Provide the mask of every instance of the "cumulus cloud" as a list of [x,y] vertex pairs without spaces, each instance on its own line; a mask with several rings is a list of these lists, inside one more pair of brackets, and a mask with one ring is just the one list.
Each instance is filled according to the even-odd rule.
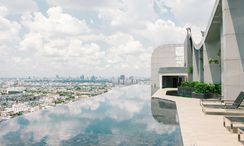
[[80,1],[74,0],[46,0],[49,5],[52,6],[61,6],[67,9],[75,9],[79,10],[84,9],[95,9],[95,10],[99,8],[106,9],[106,8],[119,7],[121,3],[120,1],[114,0],[113,1],[109,0],[78,0]]
[[29,33],[25,35],[20,43],[20,47],[19,49],[23,51],[27,50],[28,49],[35,49],[37,50],[43,48],[43,41],[42,37],[39,33],[35,34],[37,33]]
[[184,41],[186,31],[184,27],[176,26],[175,23],[169,20],[166,21],[161,19],[159,19],[153,22],[150,22],[146,24],[146,29],[142,31],[140,31],[141,35],[142,35],[152,42],[150,43],[158,45],[168,43],[183,43],[183,39]]
[[[211,0],[206,0],[203,2],[200,0],[183,0],[185,1],[177,0],[154,0],[161,10],[165,11],[165,7],[168,8],[166,11],[168,10],[173,16],[175,20],[181,24],[185,25],[185,23],[189,23],[194,24],[200,26],[206,26],[212,9],[210,8],[214,6],[213,5],[215,1]],[[200,20],[199,18],[200,16]]]
[[[100,1],[100,0],[89,1],[83,0],[79,1],[71,0],[48,0],[43,2],[31,0],[24,1],[24,3],[11,0],[7,1],[0,1],[0,31],[0,51],[2,55],[0,65],[4,69],[0,76],[6,76],[13,74],[13,70],[22,75],[33,75],[37,74],[42,76],[59,74],[68,75],[92,74],[96,73],[100,75],[115,76],[120,74],[133,75],[144,75],[148,76],[150,71],[150,58],[152,50],[159,45],[171,43],[183,43],[186,33],[185,27],[192,27],[193,35],[197,36],[195,40],[201,40],[200,30],[204,30],[205,26],[202,22],[207,20],[210,12],[204,8],[213,6],[213,2],[209,0],[205,2],[187,0],[183,2],[176,0],[117,0],[113,1],[107,0]],[[198,18],[201,15],[202,23]],[[10,67],[7,63],[14,65]]]
[[29,13],[24,13],[26,14],[22,16],[22,21],[23,26],[27,27],[31,32],[40,33],[46,36],[46,37],[50,37],[55,36],[53,37],[58,37],[61,35],[74,35],[87,33],[91,32],[87,25],[85,21],[86,20],[80,20],[68,14],[64,13],[62,8],[60,7],[51,7],[47,12],[48,16],[47,17],[43,15],[43,14],[39,12]]
[[98,17],[103,21],[107,22],[110,27],[111,30],[115,30],[115,31],[119,29],[125,32],[133,33],[134,30],[143,30],[145,27],[145,23],[148,22],[156,20],[158,16],[156,12],[155,12],[153,8],[153,4],[148,0],[132,0],[134,1],[128,0],[123,0],[121,6],[116,8],[117,7],[115,7],[108,9],[98,9]]
[[20,43],[20,50],[28,52],[30,51],[34,51],[36,56],[38,56],[45,60],[49,60],[50,64],[48,64],[60,68],[65,68],[65,66],[69,66],[69,63],[73,65],[78,65],[77,68],[86,66],[84,65],[99,64],[103,57],[104,57],[104,53],[101,49],[99,45],[94,42],[86,42],[86,40],[95,40],[92,38],[97,38],[99,37],[94,35],[88,34],[92,32],[91,31],[85,20],[80,20],[66,13],[64,13],[62,7],[53,7],[48,10],[46,16],[39,12],[30,13],[26,13],[22,16],[21,23],[29,32],[24,35],[23,39]]
[[59,58],[65,61],[71,60],[70,61],[76,60],[81,64],[89,64],[87,65],[95,64],[99,64],[99,60],[103,59],[104,53],[97,44],[93,43],[87,44],[81,44],[83,43],[79,40],[74,38],[71,40],[52,40],[52,41],[45,44],[42,50],[40,50],[41,53],[48,57]]
[[0,52],[4,52],[6,50],[12,49],[16,48],[17,45],[20,40],[19,34],[21,27],[21,26],[18,22],[12,21],[11,21],[5,17],[8,15],[9,11],[6,7],[2,6],[0,6]]
[[20,1],[16,0],[18,1],[14,0],[0,0],[0,4],[4,5],[6,7],[10,10],[11,10],[10,13],[13,14],[20,14],[21,16],[21,13],[29,11],[36,11],[38,10],[38,6],[36,2],[34,1],[36,0],[28,0]]
[[0,6],[0,16],[4,16],[3,17],[7,15],[8,13],[8,9],[6,7],[2,6]]
[[150,53],[146,51],[146,50],[141,42],[137,40],[132,36],[124,33],[118,32],[118,33],[108,36],[106,41],[112,46],[109,50],[107,54],[107,61],[111,67],[118,67],[117,69],[121,71],[121,72],[125,72],[125,70],[129,70],[132,66],[135,70],[139,69],[140,70],[144,68],[145,70],[145,68],[149,69],[149,65],[148,65],[146,60],[149,59]]

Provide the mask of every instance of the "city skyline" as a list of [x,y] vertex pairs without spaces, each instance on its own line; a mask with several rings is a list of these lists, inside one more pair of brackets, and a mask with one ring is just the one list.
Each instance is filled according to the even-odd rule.
[[[150,77],[150,60],[151,54],[154,48],[162,44],[173,43],[183,43],[186,33],[185,27],[191,26],[193,33],[200,41],[201,35],[200,31],[205,29],[210,12],[207,8],[213,7],[214,1],[208,0],[203,2],[199,0],[194,1],[188,0],[184,1],[172,0],[137,0],[133,1],[125,0],[112,1],[108,0],[80,1],[52,0],[29,0],[21,1],[7,0],[9,1],[0,0],[0,51],[1,55],[0,62],[0,77],[26,77],[30,76],[51,77],[56,75],[65,76],[78,76],[82,74],[101,76],[117,76],[121,74]],[[198,22],[193,21],[199,16],[203,18]],[[191,9],[197,6],[197,10]]]

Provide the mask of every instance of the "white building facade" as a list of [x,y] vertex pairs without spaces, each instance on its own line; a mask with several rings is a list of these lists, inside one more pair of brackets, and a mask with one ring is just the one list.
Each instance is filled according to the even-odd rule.
[[168,87],[176,87],[178,83],[182,80],[187,77],[186,69],[184,66],[184,45],[182,44],[170,44],[168,45],[163,45],[156,48],[152,54],[151,59],[151,94],[155,93],[158,89]]
[[186,58],[185,63],[188,68],[193,67],[193,72],[188,74],[190,80],[197,81],[201,81],[209,83],[220,83],[222,86],[222,96],[226,99],[235,99],[241,91],[244,91],[244,0],[216,0],[207,28],[205,32],[202,40],[200,44],[195,44],[191,35],[191,31],[189,28],[187,31],[187,35],[185,43],[185,56]]
[[223,98],[228,99],[235,99],[241,91],[244,91],[244,0],[216,0],[210,19],[205,32],[203,34],[203,38],[199,44],[196,44],[193,39],[190,28],[187,28],[187,35],[184,44],[184,63],[179,63],[176,58],[176,48],[183,47],[182,45],[166,45],[156,48],[152,55],[152,67],[151,71],[152,85],[152,94],[159,88],[163,88],[162,75],[168,73],[172,75],[172,73],[178,74],[176,69],[170,73],[167,69],[161,69],[159,68],[172,67],[185,67],[185,73],[183,68],[179,69],[178,75],[184,76],[191,81],[200,81],[210,83],[221,84]]

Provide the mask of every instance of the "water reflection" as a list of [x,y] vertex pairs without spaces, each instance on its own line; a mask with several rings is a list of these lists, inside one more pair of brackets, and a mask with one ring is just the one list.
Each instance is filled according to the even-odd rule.
[[[61,105],[53,108],[32,113],[3,122],[0,125],[0,141],[1,145],[178,145],[182,145],[181,143],[180,128],[175,125],[163,122],[161,123],[160,105],[164,107],[166,105],[159,104],[157,99],[150,99],[150,90],[149,86],[143,85],[137,85],[133,86],[121,88],[116,88],[108,93],[89,99],[85,99],[65,105]],[[153,106],[157,103],[159,106],[151,109],[151,103]],[[177,124],[176,119],[173,123]]]
[[172,101],[164,99],[160,99],[160,98],[153,97],[151,101],[151,105],[152,113],[153,117],[159,122],[163,123],[167,125],[178,125],[178,118],[176,106],[176,103]]

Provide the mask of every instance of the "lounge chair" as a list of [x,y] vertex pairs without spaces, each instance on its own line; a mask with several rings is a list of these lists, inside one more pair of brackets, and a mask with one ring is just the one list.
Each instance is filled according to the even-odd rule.
[[231,109],[215,108],[202,108],[202,110],[205,114],[218,115],[223,115],[238,116],[244,116],[244,108]]
[[[223,126],[233,133],[237,133],[237,129],[241,127],[244,127],[244,116],[224,116],[223,121]],[[229,123],[229,125],[226,124]]]
[[208,105],[216,105],[227,104],[235,102],[233,101],[235,100],[223,99],[220,98],[216,99],[202,99],[200,100],[200,104],[201,106]]
[[200,104],[201,106],[208,105],[216,105],[227,104],[231,104],[236,100],[231,99],[233,100],[227,99],[222,99],[223,96],[218,97],[220,98],[212,99],[202,99],[200,100]]
[[238,139],[239,143],[241,140],[241,134],[244,134],[244,127],[240,127],[237,129]]
[[244,99],[244,92],[240,92],[240,93],[233,103],[229,103],[225,102],[222,104],[216,105],[206,104],[202,104],[202,107],[205,108],[213,108],[228,109],[235,109],[239,108],[239,107],[243,101]]
[[[244,134],[244,116],[225,116],[223,120],[223,126],[225,127],[233,133],[237,133],[238,135],[238,141],[241,141],[241,134]],[[230,126],[227,126],[227,120],[230,124]]]
[[243,106],[240,107],[241,104],[244,98],[244,92],[241,92],[236,99],[232,104],[227,104],[227,103],[216,105],[202,105],[202,111],[206,114],[210,114],[227,115],[237,115],[241,116],[240,115],[244,116],[244,110]]

